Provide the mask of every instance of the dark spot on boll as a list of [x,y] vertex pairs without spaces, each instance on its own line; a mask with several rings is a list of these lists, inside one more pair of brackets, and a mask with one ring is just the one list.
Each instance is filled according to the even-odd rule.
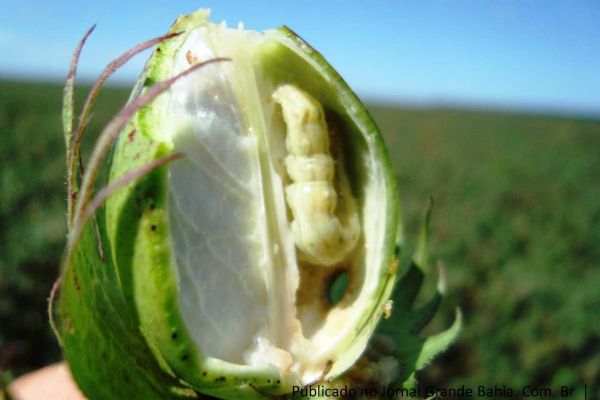
[[153,224],[152,226],[151,224],[151,229],[154,233],[156,231],[157,227],[157,226]]
[[151,210],[154,210],[155,208],[155,204],[153,203],[152,202],[149,206],[150,211]]
[[278,379],[276,382],[278,385],[282,382]]
[[171,336],[172,339],[177,339],[178,335],[177,332],[173,332]]
[[188,354],[184,354],[181,358],[182,361],[184,361],[188,360],[189,356]]
[[155,82],[156,84],[156,79],[155,79],[151,77],[147,77],[144,82],[144,86],[152,86]]
[[223,376],[220,377],[214,380],[217,382],[225,382],[226,380],[227,379]]
[[208,374],[205,370],[202,374],[202,376],[206,377]]

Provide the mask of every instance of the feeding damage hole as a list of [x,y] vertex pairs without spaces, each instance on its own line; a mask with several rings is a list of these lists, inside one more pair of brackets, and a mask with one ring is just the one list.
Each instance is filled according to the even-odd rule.
[[327,298],[330,304],[335,305],[339,303],[343,298],[349,285],[350,278],[348,272],[344,269],[340,269],[331,276],[329,284],[326,288],[327,292]]

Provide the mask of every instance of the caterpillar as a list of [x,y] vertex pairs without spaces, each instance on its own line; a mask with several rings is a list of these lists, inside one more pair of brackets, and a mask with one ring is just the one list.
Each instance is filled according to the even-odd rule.
[[[285,167],[291,182],[285,189],[286,201],[292,213],[291,231],[301,259],[312,264],[323,266],[332,266],[343,260],[355,247],[360,233],[360,226],[355,199],[352,195],[342,161],[337,162],[337,180],[336,175],[336,164],[329,150],[329,133],[323,109],[320,103],[306,92],[290,84],[286,84],[277,88],[272,95],[275,102],[281,106],[283,118],[287,127]],[[336,182],[339,193],[333,183]]]

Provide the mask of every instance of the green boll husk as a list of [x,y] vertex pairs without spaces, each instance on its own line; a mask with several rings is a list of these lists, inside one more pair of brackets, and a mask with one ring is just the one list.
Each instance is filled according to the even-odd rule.
[[[396,183],[382,137],[363,104],[322,56],[286,27],[261,33],[209,23],[207,10],[178,18],[166,37],[160,38],[124,110],[110,123],[100,137],[80,182],[77,175],[78,147],[86,124],[72,128],[72,88],[79,46],[65,90],[64,118],[69,170],[69,241],[63,263],[59,304],[55,328],[76,382],[89,399],[141,398],[151,399],[215,397],[227,399],[289,397],[300,387],[317,384],[335,388],[408,387],[414,382],[414,373],[455,340],[460,328],[460,313],[450,330],[426,339],[417,336],[440,306],[443,283],[430,301],[413,312],[413,304],[426,272],[428,210],[417,258],[397,281],[400,221]],[[108,185],[92,196],[101,161],[113,141]],[[108,74],[134,53],[130,52],[111,67],[91,94],[89,106]],[[82,122],[89,112],[84,106]]]

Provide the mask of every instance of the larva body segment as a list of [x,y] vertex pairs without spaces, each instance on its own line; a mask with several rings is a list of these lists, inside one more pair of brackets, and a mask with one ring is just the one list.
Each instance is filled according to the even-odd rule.
[[[318,101],[305,92],[292,85],[282,85],[273,94],[273,99],[281,105],[283,117],[287,126],[286,147],[288,153],[285,160],[286,169],[292,183],[286,187],[286,201],[293,215],[292,228],[295,243],[303,260],[315,265],[332,266],[343,260],[355,247],[359,236],[360,228],[355,200],[350,190],[342,163],[338,163],[337,180],[336,179],[336,166],[329,149],[329,134],[323,110]],[[344,207],[338,207],[338,198],[344,203]]]

